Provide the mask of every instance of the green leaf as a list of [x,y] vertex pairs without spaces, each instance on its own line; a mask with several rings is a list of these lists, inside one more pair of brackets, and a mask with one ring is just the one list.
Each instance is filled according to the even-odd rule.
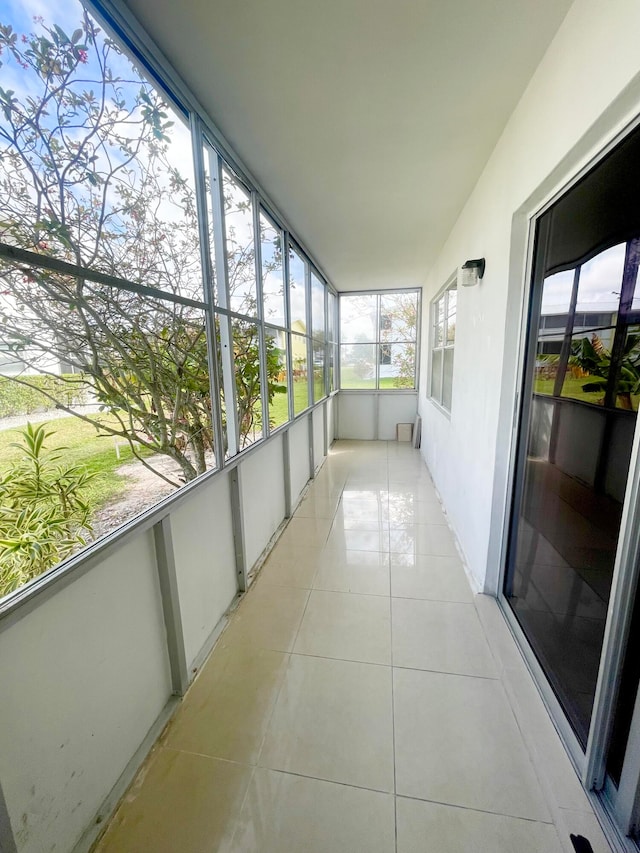
[[67,44],[70,42],[69,38],[63,30],[56,24],[54,25],[54,29],[59,36],[60,40],[63,44]]

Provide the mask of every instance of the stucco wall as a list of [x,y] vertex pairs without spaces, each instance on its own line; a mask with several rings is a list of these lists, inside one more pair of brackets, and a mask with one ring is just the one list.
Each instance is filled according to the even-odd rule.
[[[419,410],[423,418],[422,450],[472,573],[479,585],[495,583],[499,559],[499,522],[506,498],[507,463],[516,383],[517,361],[526,259],[528,218],[547,200],[552,197],[640,112],[640,54],[636,45],[640,22],[640,5],[634,0],[576,0],[510,119],[473,192],[423,285],[423,346]],[[479,286],[460,290],[458,297],[452,409],[449,419],[427,399],[430,302],[449,277],[467,258],[486,257],[487,271]]]

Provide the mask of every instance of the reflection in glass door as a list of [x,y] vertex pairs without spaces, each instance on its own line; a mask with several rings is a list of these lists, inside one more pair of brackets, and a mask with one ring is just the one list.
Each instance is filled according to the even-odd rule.
[[[587,744],[598,675],[640,393],[640,290],[637,283],[640,258],[640,204],[636,187],[640,186],[640,135],[636,132],[540,217],[537,226],[519,436],[504,593],[583,749]],[[617,739],[624,749],[631,708],[619,716],[622,735]],[[633,703],[635,692],[620,696],[620,702]],[[616,756],[618,771],[623,758]]]

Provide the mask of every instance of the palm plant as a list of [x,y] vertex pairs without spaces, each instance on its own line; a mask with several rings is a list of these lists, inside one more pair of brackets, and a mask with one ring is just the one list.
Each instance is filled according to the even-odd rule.
[[[573,343],[570,363],[579,367],[593,379],[581,386],[584,392],[606,392],[611,368],[611,352],[604,344],[597,334],[593,333],[590,339],[586,337]],[[640,334],[628,334],[625,343],[619,365],[616,388],[616,395],[621,408],[633,409],[631,395],[640,393]]]

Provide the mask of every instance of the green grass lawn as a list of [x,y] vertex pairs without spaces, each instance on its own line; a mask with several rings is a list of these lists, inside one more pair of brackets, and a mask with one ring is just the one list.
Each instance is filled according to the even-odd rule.
[[[375,390],[375,377],[365,378],[359,377],[356,373],[353,368],[343,368],[341,372],[341,388],[347,390],[355,390],[364,389]],[[414,388],[412,380],[399,377],[381,377],[379,381],[379,390],[403,388],[410,389]]]
[[[567,375],[564,380],[562,392],[562,397],[584,401],[601,406],[604,395],[604,391],[587,392],[581,387],[594,379],[590,376],[579,378]],[[554,382],[554,378],[546,379],[537,378],[535,381],[534,389],[535,393],[547,395],[551,396],[553,394]],[[636,395],[632,395],[632,403],[634,410],[637,410],[640,396]]]
[[[288,395],[285,393],[276,393],[269,407],[269,413],[271,428],[274,429],[288,421]],[[293,386],[294,404],[294,412],[298,414],[308,407],[308,383],[306,379],[303,378],[294,380]]]
[[[582,390],[582,386],[591,380],[588,378],[576,378],[571,376],[567,376],[564,381],[562,395],[564,397],[568,397],[593,403],[597,403],[603,396],[603,392],[586,392]],[[539,378],[535,380],[535,393],[552,395],[555,381],[553,378],[547,379],[541,379]]]
[[[69,465],[80,465],[87,471],[96,474],[87,485],[84,496],[94,511],[113,498],[123,493],[127,484],[126,478],[115,471],[118,467],[134,458],[129,445],[120,445],[120,459],[117,460],[113,436],[99,436],[93,424],[71,416],[65,418],[44,422],[45,426],[54,433],[45,441],[45,447],[51,449],[62,446],[66,448],[60,462]],[[4,471],[10,463],[17,461],[21,455],[20,448],[10,446],[14,442],[20,442],[21,437],[17,429],[0,430],[0,474]],[[104,420],[106,416],[96,416],[96,419]]]

